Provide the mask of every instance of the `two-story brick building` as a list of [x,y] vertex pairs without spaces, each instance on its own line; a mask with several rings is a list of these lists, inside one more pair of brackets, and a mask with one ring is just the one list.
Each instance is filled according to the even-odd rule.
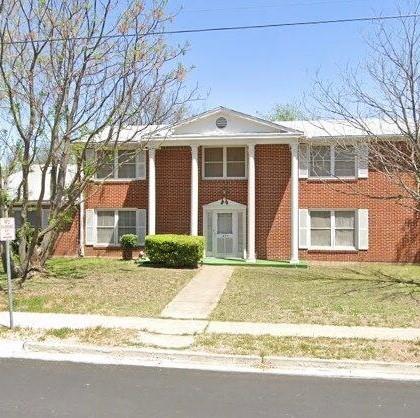
[[[367,197],[372,190],[393,191],[390,182],[380,173],[369,168],[366,141],[357,130],[336,121],[324,121],[322,128],[311,122],[271,122],[225,108],[216,108],[170,127],[163,127],[150,137],[139,136],[113,153],[114,163],[105,164],[97,174],[98,183],[93,183],[88,189],[78,217],[57,243],[56,254],[61,255],[120,256],[119,237],[126,233],[137,233],[142,243],[146,234],[164,233],[197,234],[206,236],[206,252],[208,256],[245,258],[251,262],[257,259],[281,259],[296,263],[301,259],[348,261],[387,261],[420,262],[420,216],[411,209],[402,207],[391,200],[374,199]],[[399,137],[391,126],[372,119],[372,127],[378,135]],[[349,193],[349,184],[355,184],[361,193]]]

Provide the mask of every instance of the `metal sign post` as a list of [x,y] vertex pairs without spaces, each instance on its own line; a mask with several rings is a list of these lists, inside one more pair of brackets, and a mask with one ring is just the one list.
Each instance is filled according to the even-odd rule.
[[13,327],[13,305],[12,284],[10,255],[10,241],[15,239],[15,222],[14,218],[0,218],[0,241],[5,241],[6,253],[6,265],[8,285],[9,316],[10,320],[10,329],[14,328]]

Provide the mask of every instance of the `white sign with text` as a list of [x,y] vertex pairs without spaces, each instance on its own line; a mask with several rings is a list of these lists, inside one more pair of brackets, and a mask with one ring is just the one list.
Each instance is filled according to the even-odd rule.
[[15,229],[15,219],[13,218],[0,218],[0,241],[11,241],[15,239],[16,238]]

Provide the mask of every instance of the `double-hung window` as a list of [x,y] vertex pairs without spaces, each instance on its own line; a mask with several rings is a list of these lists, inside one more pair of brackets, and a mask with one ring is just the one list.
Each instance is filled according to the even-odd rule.
[[104,151],[98,151],[96,156],[98,163],[98,169],[96,174],[96,178],[101,179],[127,179],[143,178],[145,175],[145,157],[143,152],[136,156],[136,150],[120,150],[116,151],[110,150],[111,151],[106,150]]
[[206,179],[246,179],[246,147],[205,147],[203,150],[203,177]]
[[326,211],[322,210],[312,210],[310,213],[310,248],[341,249],[352,249],[356,247],[355,229],[356,225],[356,216],[355,211],[341,210]]
[[118,245],[122,236],[126,234],[132,234],[137,235],[136,214],[136,210],[97,210],[96,216],[97,216],[96,224],[97,232],[97,244],[102,245]]
[[[44,228],[48,226],[48,221],[50,210],[47,208],[41,208],[41,215],[36,211],[35,207],[29,207],[27,213],[27,222],[31,227],[36,228]],[[21,209],[16,207],[13,211],[13,217],[14,215],[16,229],[18,229],[22,226],[21,223]]]
[[117,152],[118,165],[117,163],[117,178],[124,179],[131,179],[136,178],[136,156],[135,151],[121,150]]
[[313,178],[329,178],[333,177],[342,178],[354,178],[356,175],[356,151],[354,145],[314,145],[310,147],[310,163],[309,176]]
[[115,211],[99,210],[97,213],[97,244],[116,245],[116,236],[115,232],[116,228],[116,216]]

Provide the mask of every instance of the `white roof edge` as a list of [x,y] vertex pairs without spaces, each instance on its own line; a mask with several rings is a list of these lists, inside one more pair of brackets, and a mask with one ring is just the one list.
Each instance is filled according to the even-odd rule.
[[365,138],[369,136],[385,137],[396,136],[404,136],[395,124],[391,121],[381,118],[365,118],[360,120],[360,124],[365,128],[360,127],[348,121],[341,119],[329,119],[307,120],[281,121],[275,122],[284,126],[293,128],[297,127],[303,132],[305,137],[313,139],[332,138],[357,138],[355,137]]

